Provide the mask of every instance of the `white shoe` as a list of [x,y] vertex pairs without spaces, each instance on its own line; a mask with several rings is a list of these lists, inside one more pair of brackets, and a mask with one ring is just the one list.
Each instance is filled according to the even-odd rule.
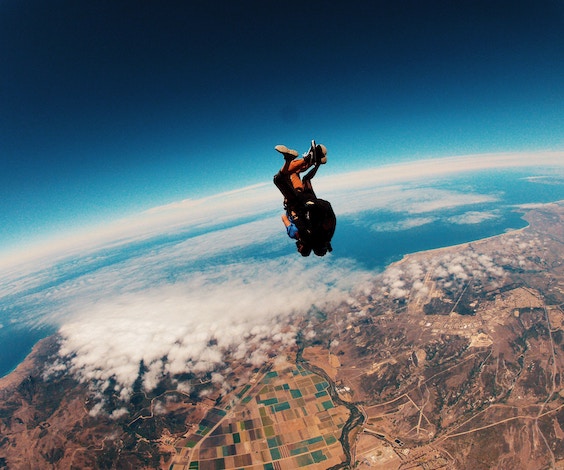
[[283,154],[285,160],[292,160],[298,156],[299,155],[297,151],[292,149],[288,149],[285,145],[275,145],[275,150]]

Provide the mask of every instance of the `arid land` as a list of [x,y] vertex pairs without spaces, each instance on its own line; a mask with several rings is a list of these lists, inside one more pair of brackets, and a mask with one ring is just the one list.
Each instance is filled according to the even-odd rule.
[[[43,375],[44,366],[57,354],[57,336],[42,341],[14,373],[0,380],[0,468],[20,469],[51,468],[159,468],[175,470],[230,468],[254,469],[337,468],[380,469],[535,469],[564,468],[564,266],[564,202],[531,209],[525,216],[530,225],[525,229],[459,246],[409,255],[363,286],[346,302],[328,311],[313,309],[294,319],[303,331],[315,331],[315,335],[299,334],[294,349],[274,350],[262,368],[231,360],[223,373],[233,385],[230,392],[215,386],[209,375],[187,374],[194,385],[190,393],[179,392],[166,379],[150,394],[138,387],[122,417],[92,416],[93,392],[67,375],[46,379]],[[107,402],[118,401],[108,390]],[[244,384],[236,378],[251,377]]]

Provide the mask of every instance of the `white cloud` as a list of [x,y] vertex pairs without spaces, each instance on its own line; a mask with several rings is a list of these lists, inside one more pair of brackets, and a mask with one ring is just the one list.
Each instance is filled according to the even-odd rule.
[[116,420],[128,414],[130,412],[125,408],[120,408],[115,410],[110,414],[110,418]]
[[406,230],[426,225],[434,222],[437,220],[436,217],[412,217],[404,219],[397,221],[391,222],[387,222],[372,224],[369,227],[372,231],[377,232],[397,232]]
[[[21,251],[4,253],[0,261],[0,285],[4,277],[24,279],[31,272],[36,272],[39,263],[48,264],[103,248],[119,246],[160,235],[179,232],[184,229],[208,229],[223,223],[235,222],[243,217],[262,216],[276,212],[281,208],[281,196],[268,177],[269,181],[244,188],[196,200],[186,200],[154,208],[139,214],[101,226],[87,227],[84,231],[49,240],[44,244],[24,247]],[[391,210],[405,210],[411,213],[421,213],[464,204],[491,201],[491,196],[471,195],[471,200],[463,193],[452,193],[452,198],[446,198],[431,190],[418,202],[415,190],[404,192],[406,183],[420,183],[454,174],[487,169],[508,168],[548,168],[553,174],[564,171],[564,152],[530,152],[510,154],[489,154],[439,158],[408,162],[336,175],[325,176],[320,172],[315,181],[316,192],[320,196],[332,201],[339,214],[353,213],[394,204]],[[404,209],[398,201],[410,202],[410,206]]]
[[496,196],[434,188],[422,185],[385,185],[366,190],[354,191],[340,195],[328,193],[336,211],[341,215],[358,213],[363,211],[382,210],[415,215],[429,213],[447,209],[451,209],[462,206],[494,202],[498,200]]
[[212,371],[223,363],[226,353],[232,353],[257,366],[266,360],[268,350],[276,341],[288,344],[294,340],[295,331],[288,333],[289,319],[293,314],[304,313],[314,304],[321,308],[342,301],[353,287],[367,276],[345,264],[321,262],[311,258],[308,268],[304,270],[304,262],[293,255],[278,260],[219,265],[183,276],[170,283],[147,271],[157,265],[156,260],[145,264],[145,259],[136,260],[138,270],[126,268],[126,277],[118,267],[111,273],[104,272],[92,282],[98,289],[87,290],[77,287],[73,295],[67,295],[66,317],[62,319],[60,355],[63,359],[55,364],[53,371],[60,371],[62,364],[83,381],[102,386],[112,377],[126,398],[138,374],[141,360],[148,369],[144,376],[144,387],[151,390],[166,373],[175,374],[188,371],[201,372]]
[[531,176],[526,178],[526,180],[533,183],[551,185],[560,185],[564,184],[564,175],[552,174],[553,175],[535,176]]
[[500,217],[499,211],[486,211],[482,212],[476,211],[469,211],[462,214],[450,217],[446,220],[451,223],[461,225],[466,225],[479,224],[483,222],[488,220],[492,220],[496,219]]
[[90,408],[89,414],[90,416],[95,417],[99,416],[103,411],[103,409],[104,403],[100,401],[100,402],[95,403],[91,409]]
[[[418,188],[408,192],[410,197],[401,209],[412,214],[417,214],[433,212],[468,205],[478,204],[497,201],[498,197],[488,195],[469,193],[463,193],[432,188],[428,188],[422,189]],[[392,206],[395,210],[399,210],[399,203]]]
[[[0,296],[25,296],[20,320],[32,325],[46,323],[60,325],[61,357],[51,368],[52,374],[70,370],[82,380],[102,388],[115,378],[121,398],[127,399],[138,373],[141,360],[147,369],[143,377],[146,390],[154,387],[164,374],[191,371],[213,371],[229,355],[258,364],[265,362],[268,350],[275,342],[289,344],[296,336],[288,322],[292,315],[305,312],[314,304],[321,308],[348,300],[352,288],[362,289],[368,275],[349,262],[332,257],[303,259],[297,256],[280,223],[281,196],[270,182],[207,198],[173,203],[37,249],[21,262],[14,257],[6,257],[0,266]],[[422,187],[430,177],[485,168],[528,166],[532,160],[529,155],[499,155],[430,160],[341,175],[316,178],[316,192],[331,201],[339,215],[382,209],[412,215],[397,226],[383,226],[387,231],[433,222],[434,211],[493,201],[495,196]],[[445,283],[465,282],[470,276],[503,275],[492,259],[468,256],[460,258],[441,258],[437,265],[407,264],[387,270],[382,281],[385,289],[395,298],[405,298],[412,292],[425,293],[424,274],[430,270]],[[266,243],[270,246],[288,246],[289,256],[266,260],[254,256],[252,249]],[[535,165],[562,165],[562,154],[544,154],[534,160]],[[475,223],[486,215],[470,211],[454,223]],[[178,382],[178,388],[188,393],[192,388],[188,382]],[[162,242],[168,236],[176,237],[173,243]],[[102,410],[96,405],[90,412],[95,415]],[[316,335],[310,328],[305,335]]]
[[425,257],[420,259],[409,256],[402,261],[386,269],[379,278],[381,291],[395,299],[401,299],[423,297],[427,295],[429,291],[426,282],[434,282],[439,289],[458,289],[459,293],[471,282],[483,282],[487,280],[489,289],[502,284],[507,274],[505,270],[501,265],[508,265],[518,266],[522,260],[513,256],[507,257],[504,251],[512,254],[519,245],[519,239],[507,240],[502,251],[496,255],[499,259],[495,260],[489,255],[479,254],[467,245],[455,253],[448,251],[444,253],[437,251],[433,257]]

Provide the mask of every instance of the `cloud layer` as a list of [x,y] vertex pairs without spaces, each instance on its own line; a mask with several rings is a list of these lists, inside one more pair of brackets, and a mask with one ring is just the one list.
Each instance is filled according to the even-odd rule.
[[[293,315],[305,313],[314,304],[321,308],[327,308],[344,300],[355,286],[361,284],[366,275],[345,264],[313,262],[305,269],[302,261],[293,256],[268,261],[247,262],[223,266],[217,265],[199,272],[178,273],[174,282],[166,282],[158,272],[149,273],[149,283],[144,275],[148,269],[160,269],[154,264],[145,265],[142,258],[128,268],[126,282],[122,280],[123,271],[119,268],[92,281],[94,286],[103,287],[103,293],[93,289],[81,289],[81,295],[69,299],[67,318],[62,318],[60,358],[47,374],[69,369],[76,377],[102,390],[113,380],[122,399],[127,400],[138,375],[141,360],[148,370],[144,377],[144,387],[150,391],[165,374],[210,372],[222,365],[226,355],[260,366],[274,344],[292,344],[296,335],[290,321]],[[168,270],[175,270],[174,266],[167,265]]]
[[[61,259],[110,246],[122,245],[168,233],[177,233],[182,230],[199,228],[201,230],[214,228],[223,223],[235,222],[243,217],[263,218],[277,211],[280,206],[280,195],[271,182],[270,174],[265,182],[237,190],[196,200],[185,200],[154,208],[150,210],[103,226],[91,227],[84,231],[49,240],[43,244],[24,248],[18,252],[3,253],[0,259],[0,281],[4,270],[24,272],[22,266],[34,271],[39,262]],[[316,192],[336,204],[341,215],[355,213],[407,199],[404,194],[410,187],[417,188],[423,183],[444,179],[456,174],[469,174],[473,172],[486,170],[530,168],[532,172],[545,171],[542,175],[530,175],[541,183],[561,184],[564,174],[564,151],[556,152],[536,152],[505,154],[488,154],[420,160],[359,171],[327,176],[320,172],[315,181]],[[467,197],[464,190],[451,195]],[[427,194],[429,201],[436,201],[432,194]],[[456,200],[442,203],[456,204]],[[478,197],[493,197],[486,195],[474,195]]]
[[[58,325],[61,338],[61,355],[46,374],[70,371],[98,391],[113,381],[123,400],[129,398],[142,361],[146,369],[143,386],[150,391],[164,375],[185,372],[210,372],[218,369],[227,355],[261,365],[273,344],[291,344],[294,339],[292,316],[305,314],[313,305],[325,309],[347,300],[355,288],[361,288],[374,273],[363,272],[352,260],[330,255],[322,259],[297,257],[291,241],[285,236],[280,219],[281,197],[271,184],[263,184],[195,201],[183,201],[154,209],[100,229],[93,233],[78,235],[38,250],[18,264],[9,258],[0,264],[0,324],[19,322],[27,326]],[[475,210],[478,205],[496,203],[499,195],[466,189],[447,189],[433,185],[428,178],[481,168],[520,167],[530,164],[530,155],[496,156],[444,159],[393,166],[372,171],[320,178],[315,186],[318,194],[332,201],[337,214],[371,227],[362,214],[366,211],[384,210],[405,216],[402,220],[372,227],[376,230],[397,231],[434,222],[441,211],[459,210],[447,220],[453,224],[478,224],[500,216],[495,210]],[[395,298],[426,294],[423,273],[431,269],[446,287],[463,285],[468,279],[503,275],[492,259],[470,254],[462,257],[438,258],[436,265],[406,264],[386,271],[381,279],[383,291]],[[563,171],[563,154],[542,154],[535,162]],[[188,390],[189,385],[178,381],[177,386]],[[214,380],[221,383],[222,377],[216,374]]]

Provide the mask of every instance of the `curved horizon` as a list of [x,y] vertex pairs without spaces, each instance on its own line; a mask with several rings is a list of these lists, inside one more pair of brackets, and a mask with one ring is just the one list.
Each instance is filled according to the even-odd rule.
[[[27,246],[11,250],[4,250],[0,259],[0,269],[6,269],[51,256],[64,258],[102,248],[109,244],[118,245],[151,238],[185,226],[197,224],[202,227],[210,227],[219,222],[279,212],[281,197],[273,184],[269,181],[199,198],[175,201],[81,229],[62,231],[49,239],[34,243],[30,242]],[[380,186],[384,188],[395,183],[466,172],[490,169],[505,169],[526,168],[564,171],[564,151],[543,151],[537,152],[478,154],[425,159],[390,164],[338,174],[324,175],[321,171],[316,178],[315,185],[318,193],[338,203],[340,197],[345,201],[340,208],[342,213],[346,213],[351,206],[358,210],[359,199],[350,202],[345,194],[364,187]]]
[[509,152],[563,151],[564,147],[564,87],[563,34],[564,4],[550,0],[538,0],[532,8],[527,2],[474,0],[446,1],[404,0],[400,6],[387,0],[341,3],[288,1],[274,7],[263,2],[193,2],[141,3],[134,1],[90,3],[56,0],[56,8],[39,0],[4,0],[0,7],[0,61],[6,70],[0,77],[0,249],[17,251],[67,232],[73,233],[175,201],[205,197],[270,180],[281,162],[273,147],[281,143],[305,152],[312,138],[326,145],[330,157],[324,175],[342,174],[377,166],[458,155]]

